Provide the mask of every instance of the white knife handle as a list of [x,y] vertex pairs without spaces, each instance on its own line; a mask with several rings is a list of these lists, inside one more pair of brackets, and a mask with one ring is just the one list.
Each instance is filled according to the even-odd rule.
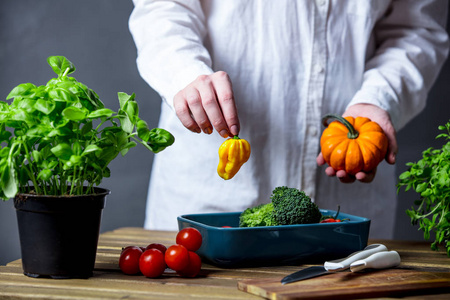
[[383,252],[376,253],[364,259],[353,262],[350,266],[351,272],[356,272],[367,268],[378,269],[382,269],[394,267],[399,265],[401,261],[399,254],[395,251],[385,251]]
[[367,247],[360,251],[355,252],[349,255],[348,257],[336,260],[330,261],[326,261],[324,264],[324,268],[328,271],[339,271],[343,270],[348,269],[353,262],[366,258],[375,253],[388,250],[386,246],[382,244],[372,244],[367,246]]

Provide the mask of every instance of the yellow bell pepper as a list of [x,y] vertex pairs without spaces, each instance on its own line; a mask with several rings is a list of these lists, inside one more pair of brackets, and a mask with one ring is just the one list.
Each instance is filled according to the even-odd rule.
[[223,142],[219,149],[219,164],[217,170],[219,176],[226,180],[228,180],[234,177],[244,163],[248,161],[251,151],[250,145],[245,139],[241,139],[237,136],[232,137]]

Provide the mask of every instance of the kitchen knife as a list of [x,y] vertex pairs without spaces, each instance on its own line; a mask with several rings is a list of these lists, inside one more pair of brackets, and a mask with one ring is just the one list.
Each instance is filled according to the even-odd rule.
[[292,283],[293,282],[311,278],[327,274],[331,274],[334,272],[344,270],[349,268],[352,263],[360,261],[376,253],[386,251],[388,250],[385,245],[381,244],[371,244],[362,250],[352,253],[348,257],[331,261],[324,262],[324,266],[315,266],[304,269],[291,274],[283,278],[281,281],[282,284]]
[[351,272],[357,272],[367,268],[377,269],[381,269],[398,266],[401,261],[399,254],[395,251],[383,251],[374,254],[364,259],[356,261],[350,264],[350,268]]

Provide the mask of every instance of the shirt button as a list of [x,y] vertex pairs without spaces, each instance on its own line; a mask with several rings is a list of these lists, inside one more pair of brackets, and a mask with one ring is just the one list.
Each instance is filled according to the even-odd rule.
[[317,136],[318,132],[318,130],[316,126],[311,126],[310,125],[309,130],[310,135],[314,137]]
[[324,72],[324,68],[320,63],[319,65],[318,63],[314,65],[314,72],[317,73],[322,73]]
[[322,6],[326,4],[326,0],[316,0],[316,2],[318,6]]

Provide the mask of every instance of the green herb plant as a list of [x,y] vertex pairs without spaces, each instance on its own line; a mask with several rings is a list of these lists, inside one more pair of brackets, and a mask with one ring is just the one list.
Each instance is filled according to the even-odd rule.
[[109,164],[119,153],[123,156],[138,143],[156,154],[174,143],[174,138],[168,131],[158,128],[150,129],[145,121],[139,118],[139,108],[134,94],[118,93],[120,108],[117,113],[106,107],[95,92],[69,75],[75,71],[75,66],[63,56],[51,56],[46,60],[58,77],[49,80],[46,85],[36,86],[31,83],[20,84],[9,93],[6,100],[13,99],[9,105],[6,101],[0,101],[0,198],[7,200],[19,193],[33,193],[45,195],[76,195],[93,193],[93,187],[100,184],[103,178],[110,176]]
[[425,240],[430,239],[430,233],[435,233],[435,239],[431,245],[431,249],[438,250],[440,244],[443,244],[446,249],[447,254],[450,258],[450,154],[450,121],[444,126],[439,126],[439,130],[446,131],[440,134],[435,138],[444,138],[447,142],[439,149],[429,148],[422,153],[423,158],[415,163],[407,163],[410,169],[399,175],[398,189],[403,186],[406,191],[412,189],[421,196],[418,200],[414,201],[415,206],[406,212],[411,219],[413,225],[419,224],[419,230],[423,231]]

